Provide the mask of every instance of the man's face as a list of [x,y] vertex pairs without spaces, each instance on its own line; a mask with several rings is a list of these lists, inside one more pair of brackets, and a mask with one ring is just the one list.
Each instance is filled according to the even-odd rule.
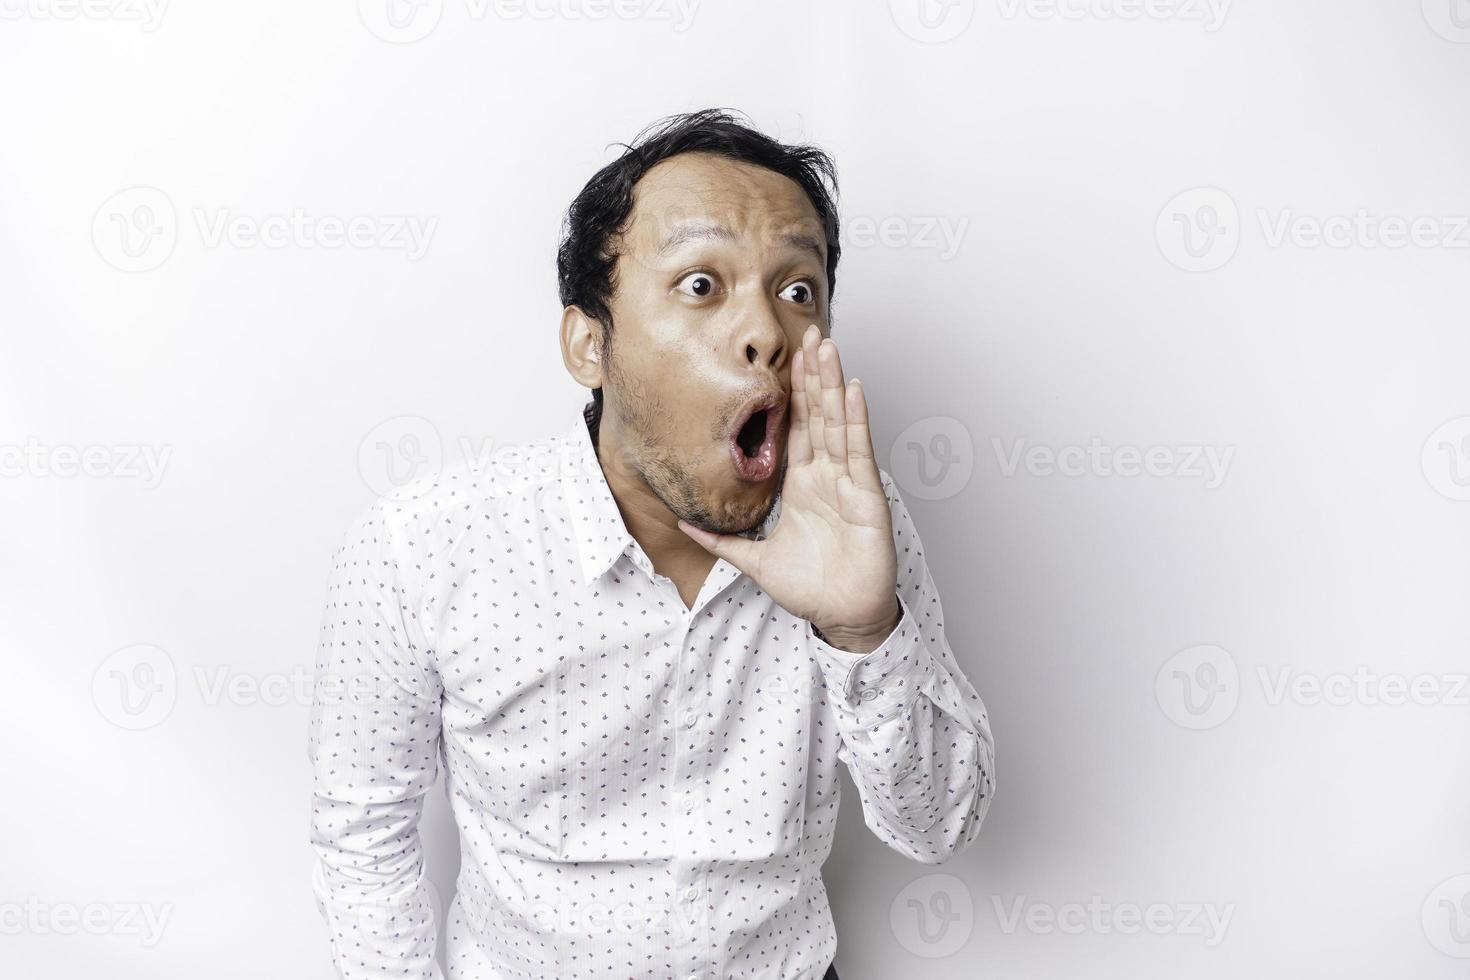
[[767,169],[693,152],[668,159],[648,171],[635,187],[633,212],[617,249],[611,356],[605,361],[603,430],[619,441],[623,460],[674,513],[695,526],[722,533],[742,532],[761,523],[771,510],[785,474],[791,360],[806,327],[814,322],[826,336],[828,319],[825,236],[815,209],[798,184]]

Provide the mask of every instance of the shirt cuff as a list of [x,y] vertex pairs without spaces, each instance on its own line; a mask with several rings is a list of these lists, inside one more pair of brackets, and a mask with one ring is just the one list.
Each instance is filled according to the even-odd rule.
[[922,683],[929,672],[929,658],[921,639],[918,626],[902,596],[897,594],[901,615],[898,624],[878,648],[863,654],[842,650],[828,643],[809,622],[808,635],[828,690],[839,694],[850,705],[878,702],[887,705],[905,702]]

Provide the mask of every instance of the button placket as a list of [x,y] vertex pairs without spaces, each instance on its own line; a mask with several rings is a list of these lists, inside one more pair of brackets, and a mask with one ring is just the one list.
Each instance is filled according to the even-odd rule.
[[[679,800],[679,812],[688,819],[685,823],[692,839],[702,839],[698,822],[698,811],[704,800],[700,768],[699,705],[706,694],[699,682],[700,646],[698,629],[703,603],[698,601],[685,619],[685,629],[680,652],[681,668],[677,691],[686,692],[689,700],[684,705],[673,705],[669,721],[674,733],[675,752],[680,756],[678,769],[684,790]],[[686,865],[688,877],[683,883],[676,883],[671,896],[673,913],[686,943],[687,964],[698,970],[710,966],[703,959],[707,954],[705,938],[709,931],[700,863],[697,857]],[[702,977],[700,972],[689,972],[689,977]]]
[[703,938],[709,934],[708,913],[706,908],[705,893],[700,880],[700,865],[696,864],[690,867],[691,878],[690,883],[675,893],[675,905],[679,919],[680,926],[692,945],[690,953],[696,962],[707,952]]
[[691,815],[699,805],[698,788],[701,774],[698,770],[699,740],[696,731],[700,719],[699,704],[704,694],[698,685],[686,683],[686,677],[698,677],[696,665],[700,662],[697,637],[698,611],[691,610],[684,624],[685,628],[680,649],[676,691],[689,690],[689,701],[681,707],[675,703],[669,719],[670,725],[676,729],[675,746],[677,771],[685,787],[682,811]]

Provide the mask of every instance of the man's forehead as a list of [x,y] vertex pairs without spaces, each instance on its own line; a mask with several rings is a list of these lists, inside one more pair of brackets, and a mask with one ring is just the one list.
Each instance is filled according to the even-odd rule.
[[648,171],[634,188],[634,206],[627,231],[643,244],[661,252],[690,240],[761,241],[772,244],[800,244],[801,239],[822,241],[823,228],[809,197],[795,181],[765,168],[707,154],[690,153],[663,161]]

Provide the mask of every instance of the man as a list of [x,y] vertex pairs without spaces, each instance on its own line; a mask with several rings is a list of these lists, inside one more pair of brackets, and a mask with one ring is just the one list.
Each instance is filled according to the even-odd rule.
[[425,877],[416,823],[441,757],[463,849],[457,890],[446,916],[448,976],[465,980],[663,978],[832,979],[836,939],[820,871],[832,843],[842,762],[855,780],[867,826],[888,845],[920,863],[940,863],[974,840],[993,793],[993,744],[983,703],[956,665],[918,536],[892,480],[875,465],[863,386],[845,380],[828,324],[838,250],[834,168],[822,152],[772,141],[721,111],[675,117],[647,132],[587,184],[570,208],[559,256],[562,361],[594,398],[565,433],[537,441],[491,472],[449,471],[373,506],[337,552],[319,650],[318,695],[312,714],[314,885],[343,978],[436,978],[433,889]]

